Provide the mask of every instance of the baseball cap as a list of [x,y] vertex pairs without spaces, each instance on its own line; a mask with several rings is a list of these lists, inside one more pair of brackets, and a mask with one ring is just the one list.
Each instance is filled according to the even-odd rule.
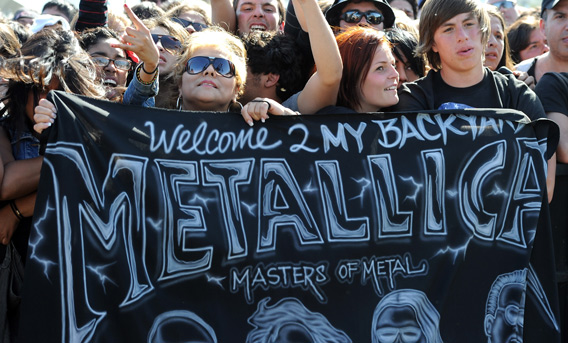
[[550,9],[557,5],[560,0],[544,0],[542,1],[541,10],[541,17],[545,10]]

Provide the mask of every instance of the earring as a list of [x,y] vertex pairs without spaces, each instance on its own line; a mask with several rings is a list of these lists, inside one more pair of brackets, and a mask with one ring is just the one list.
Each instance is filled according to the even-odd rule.
[[238,104],[239,107],[238,112],[239,112],[243,109],[243,105],[238,101],[234,100],[229,106],[227,110],[227,112],[231,112],[231,107],[232,109],[233,105]]
[[177,99],[176,106],[178,110],[182,110],[181,97],[181,95],[179,95],[179,97]]

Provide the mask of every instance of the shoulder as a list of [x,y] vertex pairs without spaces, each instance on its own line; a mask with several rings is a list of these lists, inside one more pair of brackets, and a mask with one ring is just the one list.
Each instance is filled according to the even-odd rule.
[[535,57],[523,61],[516,65],[515,68],[516,70],[520,71],[527,72],[533,64],[534,62],[535,64],[538,58],[539,57]]
[[557,86],[563,87],[567,87],[568,85],[568,73],[562,72],[563,73],[550,72],[546,72],[542,77],[536,87],[544,87],[548,86],[559,87]]

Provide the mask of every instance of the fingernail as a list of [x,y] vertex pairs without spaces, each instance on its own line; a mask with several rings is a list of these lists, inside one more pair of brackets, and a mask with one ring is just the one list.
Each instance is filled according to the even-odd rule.
[[53,124],[50,122],[46,123],[47,125],[47,127],[49,127]]
[[253,121],[248,121],[247,124],[251,127],[254,125]]
[[261,122],[264,123],[265,122],[265,118],[261,118]]

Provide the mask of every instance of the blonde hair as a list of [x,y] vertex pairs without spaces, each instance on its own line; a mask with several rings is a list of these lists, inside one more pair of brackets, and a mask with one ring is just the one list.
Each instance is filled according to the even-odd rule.
[[187,41],[188,48],[178,57],[176,66],[173,72],[174,82],[179,85],[181,84],[181,79],[185,70],[187,61],[192,57],[194,57],[195,51],[201,48],[215,48],[222,52],[229,52],[228,59],[235,65],[235,74],[236,86],[238,90],[238,96],[243,95],[247,72],[246,59],[246,51],[244,45],[240,39],[219,27],[210,27],[202,31],[198,31],[191,34]]

